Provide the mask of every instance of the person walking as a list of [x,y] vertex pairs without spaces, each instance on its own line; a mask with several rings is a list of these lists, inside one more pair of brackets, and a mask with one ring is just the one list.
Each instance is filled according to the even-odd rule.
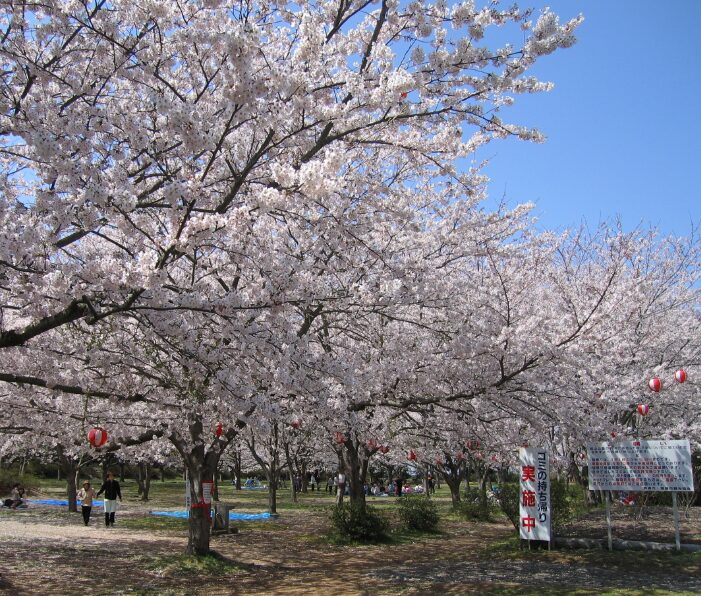
[[89,481],[84,481],[82,487],[78,492],[77,497],[81,502],[82,514],[85,527],[89,525],[89,521],[93,504],[93,499],[97,496]]
[[114,526],[115,520],[115,515],[117,508],[117,497],[122,502],[122,497],[119,482],[115,480],[112,472],[107,472],[107,478],[101,487],[96,496],[97,497],[104,492],[105,494],[104,502],[105,522],[106,526]]

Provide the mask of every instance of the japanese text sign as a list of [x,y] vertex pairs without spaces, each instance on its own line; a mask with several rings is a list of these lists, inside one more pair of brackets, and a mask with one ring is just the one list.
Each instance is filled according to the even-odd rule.
[[546,450],[534,448],[520,448],[519,453],[520,468],[519,466],[520,486],[519,500],[520,508],[520,537],[524,539],[550,541],[551,537],[551,514],[549,457]]
[[642,491],[694,491],[690,444],[688,440],[635,440],[615,443],[608,442],[588,444],[589,490]]

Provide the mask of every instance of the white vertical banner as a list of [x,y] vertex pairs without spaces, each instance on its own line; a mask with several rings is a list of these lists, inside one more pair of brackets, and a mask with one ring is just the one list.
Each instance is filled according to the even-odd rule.
[[191,493],[189,479],[189,474],[186,468],[185,475],[185,503],[186,511],[190,512],[191,506]]
[[202,485],[203,501],[206,504],[211,504],[213,491],[214,483],[213,481],[202,481]]
[[535,448],[520,448],[519,453],[520,468],[519,466],[520,486],[519,502],[520,506],[520,538],[525,539],[551,541],[551,514],[549,455],[545,449]]

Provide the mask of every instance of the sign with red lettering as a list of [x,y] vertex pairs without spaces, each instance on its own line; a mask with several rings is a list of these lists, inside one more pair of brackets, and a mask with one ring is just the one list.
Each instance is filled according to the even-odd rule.
[[520,484],[520,537],[523,539],[551,541],[551,513],[549,455],[545,449],[531,448],[519,448],[519,456],[520,466],[519,470]]
[[690,444],[688,440],[635,440],[624,442],[606,442],[587,445],[588,459],[589,490],[638,491],[663,491],[694,492]]

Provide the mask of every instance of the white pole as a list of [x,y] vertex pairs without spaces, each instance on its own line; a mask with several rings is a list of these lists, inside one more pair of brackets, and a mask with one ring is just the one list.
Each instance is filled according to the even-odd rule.
[[610,502],[611,492],[607,490],[606,497],[606,515],[608,538],[608,550],[612,552],[612,532],[611,513]]
[[677,495],[676,491],[672,491],[673,510],[675,530],[675,538],[676,550],[679,551],[681,550],[680,539],[679,515],[677,499]]

